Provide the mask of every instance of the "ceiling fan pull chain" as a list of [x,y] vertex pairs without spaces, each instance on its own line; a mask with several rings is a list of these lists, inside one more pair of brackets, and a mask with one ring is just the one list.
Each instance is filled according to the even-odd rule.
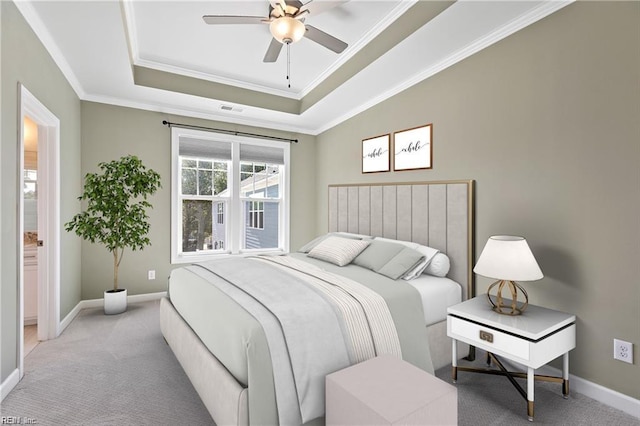
[[292,87],[291,86],[290,81],[290,47],[291,43],[287,43],[287,74],[288,88]]

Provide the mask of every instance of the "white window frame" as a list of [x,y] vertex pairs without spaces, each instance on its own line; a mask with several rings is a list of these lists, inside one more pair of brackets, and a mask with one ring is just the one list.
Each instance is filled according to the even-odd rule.
[[[171,264],[199,262],[224,256],[248,254],[281,252],[285,253],[289,251],[290,223],[290,148],[289,142],[272,141],[235,135],[229,135],[208,131],[172,127],[171,138],[171,156],[172,167],[171,190]],[[192,252],[182,252],[182,213],[181,198],[179,193],[181,182],[179,148],[180,137],[193,137],[214,142],[224,142],[232,144],[232,159],[227,182],[231,197],[227,199],[225,207],[225,226],[227,230],[225,250]],[[284,163],[282,175],[280,179],[281,186],[279,200],[267,198],[259,201],[278,201],[280,205],[279,212],[279,226],[278,233],[279,247],[270,249],[253,249],[241,250],[242,242],[244,238],[243,199],[240,195],[240,161],[239,157],[241,144],[249,144],[276,147],[283,149],[284,155]],[[216,211],[212,213],[212,220],[215,224]]]

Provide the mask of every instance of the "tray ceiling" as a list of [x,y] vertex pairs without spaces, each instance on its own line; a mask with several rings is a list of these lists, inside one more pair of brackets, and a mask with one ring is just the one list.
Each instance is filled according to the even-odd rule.
[[304,21],[346,42],[350,46],[341,54],[337,54],[305,38],[292,45],[290,49],[291,88],[286,87],[287,55],[284,47],[276,63],[263,63],[262,59],[271,40],[268,25],[206,25],[202,19],[204,14],[268,16],[269,1],[60,1],[20,1],[16,4],[74,88],[80,99],[316,135],[561,8],[571,2],[527,1],[375,1],[353,0],[339,4],[315,16],[309,15]]

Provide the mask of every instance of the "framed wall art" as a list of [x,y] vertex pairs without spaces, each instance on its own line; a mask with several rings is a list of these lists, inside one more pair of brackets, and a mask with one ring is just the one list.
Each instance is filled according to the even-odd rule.
[[400,131],[394,133],[394,171],[425,169],[432,169],[432,123],[426,125]]
[[390,134],[386,134],[384,135],[378,136],[362,140],[362,173],[387,172],[390,170]]

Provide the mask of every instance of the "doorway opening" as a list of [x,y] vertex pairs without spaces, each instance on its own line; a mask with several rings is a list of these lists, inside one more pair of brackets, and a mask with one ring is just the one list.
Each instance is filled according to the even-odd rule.
[[26,114],[22,123],[23,131],[23,173],[23,239],[24,249],[23,262],[23,307],[24,329],[24,354],[25,358],[39,342],[37,333],[38,321],[38,260],[37,255],[38,233],[38,211],[37,207],[38,195],[38,124]]
[[58,118],[50,111],[22,85],[20,85],[18,166],[19,164],[18,193],[19,204],[18,225],[18,240],[19,311],[18,331],[19,365],[20,379],[24,374],[24,358],[37,342],[57,337],[59,330],[60,303],[59,298],[60,265],[59,162],[60,123]]

